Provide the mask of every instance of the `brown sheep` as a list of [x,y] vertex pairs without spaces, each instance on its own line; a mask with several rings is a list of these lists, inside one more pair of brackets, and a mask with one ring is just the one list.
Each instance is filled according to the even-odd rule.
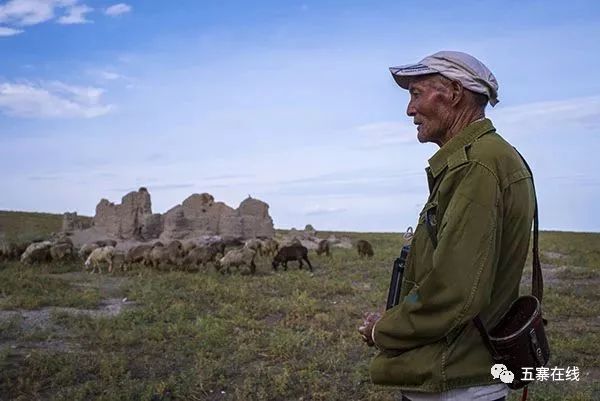
[[358,240],[356,244],[357,249],[359,257],[373,257],[374,253],[372,245],[366,240]]
[[226,250],[226,243],[223,241],[217,241],[209,244],[210,247],[214,249],[217,253],[218,254],[222,254],[220,255],[225,256]]
[[65,260],[72,259],[74,255],[74,250],[72,242],[60,242],[52,245],[50,249],[50,254],[53,261],[60,261]]
[[318,243],[318,247],[316,251],[317,255],[321,255],[324,254],[329,257],[330,255],[330,245],[328,240],[324,239]]
[[197,267],[204,266],[208,263],[216,261],[216,258],[219,253],[219,248],[212,245],[197,247],[193,249],[184,257],[183,262],[183,266],[188,267]]
[[163,246],[162,243],[156,243],[153,247],[148,256],[149,261],[154,268],[158,268],[162,265],[181,266],[182,259],[183,253],[182,243],[177,240],[172,240],[167,246]]
[[272,269],[277,270],[278,265],[281,264],[287,272],[287,261],[297,260],[299,263],[299,268],[302,269],[303,265],[303,260],[306,261],[311,272],[313,270],[312,266],[308,258],[308,251],[306,247],[302,246],[283,246],[278,252],[274,258],[272,262]]
[[115,249],[112,259],[113,267],[122,269],[123,271],[127,271],[127,266],[125,263],[126,255],[124,251]]
[[223,243],[225,248],[225,249],[230,248],[237,248],[242,246],[246,243],[242,240],[238,238],[234,237],[224,237],[226,238],[222,238],[219,242]]
[[135,246],[128,250],[125,259],[125,265],[130,266],[136,263],[141,263],[146,266],[148,266],[150,262],[148,258],[150,252],[153,246],[148,244],[144,244]]

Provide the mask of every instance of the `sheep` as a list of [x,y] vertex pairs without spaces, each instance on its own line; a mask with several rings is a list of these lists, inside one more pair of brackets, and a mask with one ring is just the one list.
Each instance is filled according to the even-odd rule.
[[85,261],[88,258],[92,251],[100,247],[98,244],[94,243],[87,243],[82,246],[79,250],[78,254],[81,259]]
[[136,263],[142,263],[147,267],[150,263],[148,256],[153,246],[148,244],[138,245],[133,247],[129,249],[125,257],[124,266],[130,266]]
[[362,240],[357,241],[356,245],[359,257],[373,257],[374,253],[372,245],[366,240]]
[[183,266],[191,266],[195,267],[204,266],[208,263],[212,262],[215,263],[217,254],[220,253],[218,247],[212,245],[209,245],[197,247],[193,249],[184,257],[183,262]]
[[146,254],[145,259],[145,264],[150,266],[154,268],[158,268],[162,262],[168,258],[165,246],[161,242],[157,242],[151,247],[150,251]]
[[74,256],[74,251],[72,241],[66,242],[59,242],[52,245],[50,249],[50,254],[53,261],[58,261],[70,259]]
[[308,258],[308,251],[307,247],[294,245],[295,246],[285,246],[280,249],[274,258],[272,262],[272,268],[276,271],[279,264],[282,264],[285,270],[287,271],[287,261],[297,260],[299,263],[299,268],[302,269],[303,265],[303,260],[306,261],[311,272],[313,270],[312,266]]
[[153,268],[158,268],[162,265],[181,266],[182,258],[183,255],[182,244],[179,240],[174,240],[166,246],[159,242],[154,245],[152,249],[148,255],[148,260]]
[[56,244],[69,244],[72,246],[74,245],[72,239],[64,233],[58,233],[60,234],[55,234],[51,240],[52,241]]
[[263,240],[262,252],[263,250],[263,255],[270,256],[274,256],[277,252],[279,248],[279,243],[275,240],[270,238]]
[[51,260],[50,249],[52,246],[52,242],[48,241],[39,242],[33,243],[26,248],[25,252],[21,256],[20,262],[24,263],[31,264],[35,262],[39,263],[44,262],[48,262]]
[[229,274],[230,272],[230,268],[235,267],[239,270],[240,266],[244,265],[250,267],[250,273],[254,274],[256,270],[256,266],[254,260],[256,253],[253,249],[245,248],[231,250],[215,264],[215,268],[220,272],[224,267]]
[[330,245],[328,240],[327,239],[323,239],[318,243],[318,247],[316,251],[317,255],[321,255],[324,254],[329,257],[330,255]]
[[184,255],[183,246],[180,240],[172,240],[165,248],[167,252],[167,262],[173,265],[180,266],[182,259]]
[[242,240],[236,237],[223,237],[220,242],[222,242],[225,246],[226,247],[231,247],[235,248],[239,247],[244,246],[245,242]]
[[300,240],[296,237],[295,236],[287,246],[303,246]]
[[244,247],[253,250],[258,254],[262,255],[262,251],[263,245],[262,241],[254,238],[255,239],[250,239],[245,242]]
[[112,246],[105,246],[93,250],[85,262],[85,268],[87,269],[92,268],[91,273],[95,272],[96,268],[98,269],[98,273],[102,273],[102,271],[100,263],[105,261],[108,265],[108,272],[111,273],[113,266],[113,260],[112,260],[115,248]]
[[220,255],[225,256],[226,250],[226,242],[221,240],[220,240],[213,242],[208,245],[209,246],[215,250],[217,254],[222,254]]
[[191,251],[197,247],[197,245],[195,241],[193,240],[187,240],[182,242],[182,249],[183,251],[186,255],[190,253],[190,251]]
[[113,253],[112,262],[114,268],[119,268],[123,270],[121,271],[127,271],[127,266],[125,263],[126,255],[124,251],[115,249]]

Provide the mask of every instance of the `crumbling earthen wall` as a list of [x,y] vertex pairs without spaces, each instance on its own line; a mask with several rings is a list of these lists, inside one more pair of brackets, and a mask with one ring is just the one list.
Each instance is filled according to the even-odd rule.
[[265,202],[249,197],[243,201],[236,210],[222,202],[216,202],[213,196],[207,193],[193,194],[187,198],[179,205],[175,206],[163,214],[152,213],[150,194],[145,187],[124,196],[120,204],[116,204],[103,199],[98,203],[93,221],[94,229],[110,237],[121,239],[149,240],[158,238],[165,241],[176,239],[196,238],[200,236],[211,235],[240,238],[272,237],[275,233],[272,219],[268,212],[269,206]]

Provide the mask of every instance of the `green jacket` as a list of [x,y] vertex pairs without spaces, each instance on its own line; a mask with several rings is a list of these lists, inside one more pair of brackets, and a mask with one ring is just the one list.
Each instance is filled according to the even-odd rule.
[[[375,344],[381,351],[372,362],[370,371],[374,384],[394,385],[406,390],[425,392],[441,392],[456,388],[496,383],[489,372],[493,362],[472,320],[478,313],[488,329],[494,326],[518,295],[520,281],[528,250],[535,203],[531,176],[516,151],[497,132],[488,118],[471,124],[434,154],[426,170],[431,194],[421,213],[412,241],[401,290],[401,303],[386,312],[373,330]],[[435,250],[425,224],[425,216],[430,207],[434,209],[438,244]]]

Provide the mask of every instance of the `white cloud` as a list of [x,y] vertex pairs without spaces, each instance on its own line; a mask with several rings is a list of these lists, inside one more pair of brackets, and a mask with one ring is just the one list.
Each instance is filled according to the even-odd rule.
[[80,24],[93,22],[86,19],[84,14],[90,13],[93,9],[85,5],[79,5],[71,7],[67,10],[68,14],[63,16],[56,21],[60,24]]
[[30,26],[46,22],[55,19],[57,10],[63,10],[66,14],[58,18],[57,22],[63,24],[77,24],[91,22],[85,19],[85,14],[91,12],[91,8],[84,4],[79,4],[79,0],[10,0],[6,4],[0,5],[0,23],[16,26]]
[[101,97],[104,92],[101,88],[73,86],[58,82],[52,82],[35,85],[31,83],[0,83],[0,110],[9,116],[31,118],[92,118],[106,114],[113,109],[113,105],[102,104]]
[[119,74],[114,72],[108,71],[98,71],[98,75],[102,78],[106,80],[116,80],[123,77]]
[[0,27],[0,37],[13,36],[19,34],[23,32],[23,30],[5,27]]
[[131,6],[124,3],[119,3],[109,7],[105,9],[105,14],[111,16],[116,16],[124,14],[129,12],[133,9],[132,8]]
[[513,106],[491,110],[489,114],[495,124],[502,131],[518,133],[538,133],[542,131],[559,129],[565,131],[587,129],[600,129],[600,96],[592,96],[553,101],[545,101]]
[[12,0],[0,6],[0,22],[9,22],[18,25],[25,26],[38,24],[49,20],[54,17],[54,9],[56,5],[54,1],[32,0]]

